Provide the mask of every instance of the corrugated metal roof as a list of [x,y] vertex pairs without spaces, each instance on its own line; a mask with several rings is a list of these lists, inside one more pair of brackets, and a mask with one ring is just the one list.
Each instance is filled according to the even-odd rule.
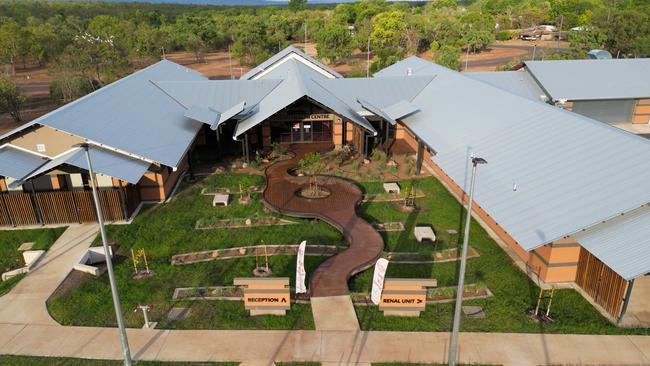
[[644,206],[584,231],[571,235],[578,243],[626,280],[630,280],[650,272],[650,236],[648,232],[650,225],[650,206]]
[[257,104],[255,113],[239,122],[235,134],[235,138],[301,98],[307,97],[337,113],[371,132],[377,134],[371,124],[365,119],[357,114],[351,107],[314,80],[323,80],[327,78],[305,65],[295,60],[288,60],[263,76],[265,80],[282,80],[279,86],[275,88]]
[[254,77],[292,54],[294,54],[310,62],[319,68],[337,78],[342,78],[343,76],[329,67],[327,66],[293,46],[289,46],[284,49],[263,62],[243,75],[240,79],[252,79]]
[[424,76],[398,77],[391,76],[376,78],[323,79],[316,80],[316,83],[322,86],[347,104],[360,110],[361,106],[357,103],[357,99],[362,99],[382,109],[392,105],[399,101],[410,101],[425,87],[435,78],[435,75],[428,75]]
[[211,126],[216,124],[219,120],[221,115],[219,112],[213,110],[208,107],[199,106],[195,106],[190,107],[185,113],[184,116],[203,123],[207,124]]
[[[110,176],[133,184],[137,183],[147,170],[151,164],[147,162],[95,146],[89,146],[90,157],[94,172]],[[62,165],[66,164],[74,166],[87,171],[88,167],[84,150],[81,148],[74,148],[49,161],[30,173],[22,176],[15,182],[11,184],[17,186],[22,184],[27,180],[45,173]]]
[[251,106],[256,104],[276,87],[280,84],[281,80],[268,80],[264,79],[251,81],[247,80],[213,80],[182,82],[155,82],[162,90],[184,107],[188,109],[195,106],[207,107],[222,113],[240,102],[245,101],[247,105]]
[[382,110],[378,107],[367,101],[358,98],[357,102],[366,110],[372,113],[393,125],[397,125],[397,121],[395,120]]
[[49,126],[90,140],[120,150],[173,167],[177,166],[202,125],[184,116],[185,110],[178,104],[170,101],[169,97],[150,81],[155,80],[206,80],[204,76],[187,68],[168,61],[162,61],[132,74],[35,120],[32,122]]
[[645,59],[580,60],[525,61],[526,68],[554,100],[566,99],[571,100],[621,99],[650,98],[650,59]]
[[9,177],[15,179],[19,179],[36,169],[48,161],[48,158],[41,157],[37,155],[6,145],[0,149],[0,176]]
[[475,196],[476,202],[527,251],[599,223],[650,201],[650,191],[646,188],[650,177],[650,141],[591,119],[509,93],[456,72],[438,75],[413,101],[420,111],[402,120],[408,128],[437,152],[433,160],[461,187],[467,187],[470,171],[468,163],[470,155],[481,156],[490,163],[479,168]]
[[549,98],[543,90],[539,86],[529,73],[523,70],[517,71],[485,72],[473,72],[464,74],[474,79],[491,85],[506,91],[522,96],[531,100],[545,102],[545,98]]

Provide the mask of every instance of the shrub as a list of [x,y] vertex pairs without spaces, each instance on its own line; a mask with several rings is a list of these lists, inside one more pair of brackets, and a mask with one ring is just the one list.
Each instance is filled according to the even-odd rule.
[[496,33],[496,40],[501,41],[506,41],[512,39],[514,35],[513,32],[507,31],[500,31]]
[[62,77],[59,77],[50,84],[50,98],[54,100],[71,101],[79,98],[96,90],[99,86],[97,82],[93,80],[80,76],[66,76]]

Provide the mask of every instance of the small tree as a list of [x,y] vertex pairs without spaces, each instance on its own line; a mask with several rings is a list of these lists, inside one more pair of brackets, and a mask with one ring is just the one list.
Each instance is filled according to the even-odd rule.
[[461,67],[460,54],[460,47],[448,46],[444,45],[436,53],[435,58],[435,62],[440,65],[447,67],[451,69],[457,70]]
[[307,0],[289,0],[287,5],[290,10],[295,11],[302,10],[306,9],[307,4]]
[[7,113],[18,123],[22,121],[20,110],[26,100],[26,96],[21,92],[19,91],[17,86],[10,78],[0,74],[0,112]]
[[316,176],[322,172],[325,168],[325,164],[322,160],[321,154],[317,152],[313,153],[307,153],[299,162],[299,167],[301,172],[309,177],[309,190],[312,195],[316,195],[320,192],[320,187]]
[[326,59],[333,63],[335,63],[346,57],[351,56],[353,49],[352,39],[346,25],[330,22],[320,29],[316,35],[317,47],[318,56]]

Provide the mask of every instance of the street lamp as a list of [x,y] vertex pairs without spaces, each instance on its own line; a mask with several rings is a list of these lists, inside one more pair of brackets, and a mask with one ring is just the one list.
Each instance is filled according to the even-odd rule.
[[457,290],[452,332],[450,344],[448,362],[449,366],[455,366],[456,364],[458,342],[460,322],[462,304],[462,300],[464,289],[464,279],[465,275],[467,254],[469,234],[473,199],[473,195],[475,184],[476,172],[478,164],[488,164],[485,159],[477,157],[472,157],[472,171],[468,205],[465,225],[459,275],[459,280]]
[[95,181],[95,177],[90,158],[89,145],[86,143],[76,145],[85,151],[86,159],[87,160],[93,196],[99,225],[101,237],[105,254],[105,257],[111,290],[119,331],[125,366],[131,366],[132,362],[130,352],[123,316],[121,309],[120,301],[113,270],[112,261],[105,231],[102,213]]

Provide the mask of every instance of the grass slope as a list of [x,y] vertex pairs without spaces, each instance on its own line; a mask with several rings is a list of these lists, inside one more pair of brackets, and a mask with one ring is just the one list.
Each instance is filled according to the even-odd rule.
[[[22,254],[17,248],[24,242],[34,242],[32,250],[47,250],[65,230],[67,228],[63,227],[62,228],[44,229],[16,230],[4,230],[0,231],[0,272],[4,272],[25,266]],[[0,282],[0,296],[4,295],[24,277],[24,275],[20,275],[5,281]]]

